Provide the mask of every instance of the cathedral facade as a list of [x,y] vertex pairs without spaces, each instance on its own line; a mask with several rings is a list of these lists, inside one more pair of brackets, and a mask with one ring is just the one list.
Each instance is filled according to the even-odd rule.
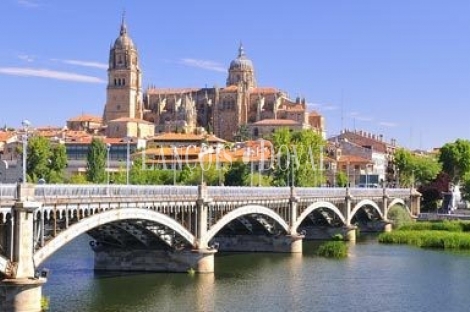
[[[123,19],[120,30],[120,34],[110,49],[108,75],[107,98],[102,121],[107,127],[107,136],[116,136],[116,129],[129,128],[125,123],[142,120],[141,125],[153,125],[155,133],[169,132],[190,133],[206,131],[226,140],[233,141],[242,126],[246,126],[253,138],[267,134],[260,129],[267,124],[272,125],[287,126],[297,129],[313,129],[324,135],[323,117],[314,112],[309,113],[304,99],[291,100],[286,93],[271,87],[259,87],[256,81],[253,63],[247,56],[241,44],[237,56],[230,64],[225,87],[201,88],[166,88],[148,87],[144,92],[142,88],[142,72],[140,68],[138,52],[128,33]],[[141,135],[149,133],[144,128],[136,132]]]

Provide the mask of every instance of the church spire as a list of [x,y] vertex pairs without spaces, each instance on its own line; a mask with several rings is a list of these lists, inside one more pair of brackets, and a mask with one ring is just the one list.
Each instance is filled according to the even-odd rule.
[[244,48],[242,42],[240,42],[239,49],[239,53],[238,57],[240,58],[246,55],[245,54]]
[[125,10],[123,10],[122,17],[121,25],[120,30],[120,35],[123,36],[121,35],[126,35],[127,33],[127,27],[125,21],[125,12],[126,14]]

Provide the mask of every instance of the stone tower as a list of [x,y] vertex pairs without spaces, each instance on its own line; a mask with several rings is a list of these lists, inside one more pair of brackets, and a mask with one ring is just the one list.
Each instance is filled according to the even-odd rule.
[[246,57],[243,46],[244,45],[240,44],[238,56],[237,58],[233,60],[230,64],[227,81],[227,87],[232,85],[241,86],[244,91],[254,88],[256,88],[256,82],[254,72],[254,68],[251,60]]
[[103,121],[106,125],[109,121],[121,118],[132,118],[143,119],[142,75],[139,64],[139,59],[137,50],[127,31],[127,27],[125,23],[124,14],[123,16],[119,36],[110,48],[108,74],[107,98],[103,116]]

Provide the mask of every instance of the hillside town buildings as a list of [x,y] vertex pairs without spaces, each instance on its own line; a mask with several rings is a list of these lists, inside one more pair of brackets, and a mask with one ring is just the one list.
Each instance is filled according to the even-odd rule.
[[[68,160],[68,175],[86,171],[86,155],[93,137],[101,137],[108,147],[109,171],[121,170],[129,152],[144,156],[144,162],[159,169],[164,162],[172,164],[175,151],[179,154],[189,146],[195,146],[190,156],[193,162],[197,160],[196,154],[203,152],[205,159],[215,159],[226,162],[220,155],[228,155],[231,160],[243,160],[255,164],[254,169],[263,171],[270,167],[271,147],[263,138],[268,138],[278,128],[288,128],[293,131],[307,129],[317,132],[326,139],[324,118],[317,112],[308,110],[306,99],[298,97],[292,100],[287,93],[276,87],[258,85],[253,62],[249,59],[241,43],[236,56],[229,64],[224,87],[202,87],[168,88],[151,85],[144,90],[142,81],[144,70],[141,66],[139,52],[129,34],[124,18],[117,37],[109,49],[108,75],[103,116],[84,114],[68,119],[65,127],[31,127],[27,133],[23,130],[0,132],[0,183],[16,182],[21,175],[22,167],[20,150],[25,136],[37,135],[46,137],[56,144],[65,144]],[[375,175],[378,181],[385,179],[386,167],[395,147],[395,142],[385,143],[382,136],[376,136],[360,131],[345,131],[330,139],[324,155],[323,165],[329,184],[335,185],[335,176],[338,171],[346,171],[351,185],[360,184],[364,175]],[[243,137],[249,141],[235,143]]]

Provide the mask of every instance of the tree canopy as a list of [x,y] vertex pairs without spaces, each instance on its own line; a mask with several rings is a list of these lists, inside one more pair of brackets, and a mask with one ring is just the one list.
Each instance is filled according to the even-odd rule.
[[93,138],[88,150],[87,157],[87,181],[94,183],[105,183],[107,179],[106,167],[107,157],[107,147],[101,139],[97,138]]
[[67,159],[65,145],[57,143],[52,144],[46,137],[36,136],[28,138],[27,155],[27,180],[31,182],[38,182],[41,178],[48,183],[62,183],[64,179],[64,170],[67,165]]
[[426,155],[418,155],[402,148],[395,150],[394,159],[394,163],[398,170],[399,178],[399,182],[401,186],[406,186],[427,184],[434,180],[441,170],[441,165],[435,157]]
[[282,128],[275,131],[272,136],[272,141],[274,149],[274,166],[272,171],[273,179],[273,183],[278,186],[292,185],[299,186],[316,186],[320,184],[323,178],[321,175],[320,161],[325,143],[321,135],[311,130],[290,131],[288,128]]
[[440,149],[439,160],[442,164],[443,171],[449,174],[454,183],[459,183],[460,181],[465,179],[465,177],[469,175],[470,171],[470,141],[463,139],[458,139],[453,143],[447,143]]

